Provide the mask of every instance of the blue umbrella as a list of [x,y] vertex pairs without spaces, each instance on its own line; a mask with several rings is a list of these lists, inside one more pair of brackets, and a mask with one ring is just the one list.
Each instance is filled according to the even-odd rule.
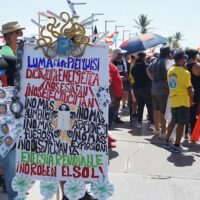
[[156,34],[142,34],[131,38],[128,40],[124,42],[120,45],[120,48],[127,51],[127,54],[135,53],[141,51],[146,50],[150,48],[154,47],[161,44],[167,44],[167,38],[164,37]]

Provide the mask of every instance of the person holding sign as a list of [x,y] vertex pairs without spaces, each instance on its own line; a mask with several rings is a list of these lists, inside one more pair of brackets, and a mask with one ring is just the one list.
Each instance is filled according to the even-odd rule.
[[[10,22],[3,25],[2,24],[2,28],[1,32],[3,35],[5,39],[6,43],[6,45],[2,47],[0,51],[0,55],[14,57],[17,50],[17,41],[18,37],[22,36],[22,30],[26,28],[21,27],[18,22]],[[11,186],[13,177],[15,176],[16,166],[15,167],[16,154],[15,147],[13,147],[4,158],[0,155],[0,167],[2,167],[4,175],[6,187],[8,195],[8,200],[12,200],[17,196],[17,192],[14,192]],[[17,69],[15,67],[16,63],[14,58],[12,64],[8,64],[8,67],[4,69],[0,69],[0,79],[3,87],[6,86],[13,86],[14,84],[14,73]],[[7,145],[12,145],[9,143],[13,142],[8,138],[9,139],[4,142],[7,142]],[[5,110],[5,106],[2,106],[1,111],[4,112]],[[4,129],[5,131],[5,126]]]

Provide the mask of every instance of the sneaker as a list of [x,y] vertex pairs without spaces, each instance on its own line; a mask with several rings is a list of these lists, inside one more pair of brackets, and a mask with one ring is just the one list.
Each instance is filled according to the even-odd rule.
[[113,121],[116,123],[124,124],[123,123],[125,122],[123,121],[118,117]]
[[138,123],[137,126],[137,128],[141,129],[142,127],[142,123]]
[[149,128],[150,130],[154,130],[155,127],[154,124],[150,124]]
[[121,110],[122,112],[129,113],[129,109],[130,108],[123,106]]
[[86,192],[84,197],[78,200],[98,200],[90,194],[91,193]]
[[168,150],[172,148],[173,146],[174,145],[170,142],[165,142],[162,146],[164,147],[162,148],[168,149]]
[[171,147],[170,151],[173,153],[180,153],[188,151],[188,148],[184,147],[180,145],[179,147],[173,146]]
[[180,144],[184,147],[189,147],[191,143],[187,140],[185,140]]
[[160,133],[159,136],[160,139],[166,139],[166,134],[164,133]]

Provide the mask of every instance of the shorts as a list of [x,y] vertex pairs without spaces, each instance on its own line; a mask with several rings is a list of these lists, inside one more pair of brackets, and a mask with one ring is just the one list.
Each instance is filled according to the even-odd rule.
[[126,81],[123,81],[123,90],[125,91],[129,91],[131,87],[130,86],[130,82],[128,80],[124,80]]
[[171,108],[172,116],[172,123],[177,124],[186,125],[184,124],[189,124],[190,120],[190,109],[188,107],[182,106],[181,107]]
[[168,95],[152,95],[153,110],[155,111],[159,111],[163,114],[165,114],[166,108],[168,97]]

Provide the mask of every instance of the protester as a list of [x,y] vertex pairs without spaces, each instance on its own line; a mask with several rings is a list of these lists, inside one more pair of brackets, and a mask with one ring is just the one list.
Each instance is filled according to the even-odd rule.
[[134,67],[133,67],[131,72],[133,76],[135,81],[133,85],[134,93],[137,101],[138,107],[138,121],[137,128],[142,128],[142,123],[144,107],[145,105],[147,106],[148,114],[150,122],[151,122],[150,127],[152,130],[153,122],[152,104],[151,91],[151,81],[147,75],[146,70],[146,69],[148,66],[146,63],[146,54],[143,52],[139,52],[137,55],[136,61]]
[[131,89],[131,85],[129,79],[130,68],[131,62],[131,56],[129,55],[125,55],[125,59],[127,71],[126,76],[125,74],[126,79],[124,80],[123,81],[123,90],[122,105],[122,109],[120,109],[124,112],[129,113],[129,107],[130,99]]
[[138,118],[137,117],[137,104],[136,99],[134,94],[133,85],[135,81],[133,76],[131,72],[134,66],[136,59],[136,57],[133,53],[131,56],[130,68],[129,75],[129,81],[131,85],[131,99],[132,97],[131,102],[131,106],[130,104],[131,108],[131,115],[133,116],[130,116],[134,119]]
[[[17,40],[19,36],[22,36],[22,31],[24,28],[20,26],[18,22],[10,22],[3,25],[2,24],[2,29],[1,31],[5,39],[6,43],[6,45],[2,47],[0,51],[0,55],[13,56],[16,54],[17,48]],[[0,156],[0,166],[2,167],[8,196],[8,200],[13,200],[17,196],[17,192],[14,192],[11,185],[12,185],[12,180],[15,175],[16,167],[16,149],[14,146],[14,148],[10,150],[6,156],[4,158]],[[13,86],[14,82],[14,79],[15,65],[11,66],[7,66],[9,67],[5,70],[0,70],[0,79],[2,83],[3,86]]]
[[109,72],[110,82],[110,86],[109,90],[110,89],[111,102],[109,106],[109,129],[111,128],[112,124],[113,121],[115,116],[116,116],[116,112],[118,112],[117,108],[118,109],[119,108],[121,99],[122,99],[123,92],[123,88],[122,77],[120,75],[118,70],[116,66],[110,62],[109,65]]
[[[154,61],[147,69],[147,73],[149,77],[152,81],[152,86],[151,91],[153,104],[153,108],[154,126],[155,126],[154,133],[155,135],[159,135],[160,138],[165,138],[166,136],[166,125],[165,114],[169,91],[167,80],[167,70],[171,67],[170,64],[171,63],[169,59],[170,57],[170,48],[168,47],[161,47],[160,50],[160,54],[159,58]],[[161,131],[160,129],[161,126]]]
[[[193,94],[194,94],[191,82],[191,76],[189,72],[185,69],[186,55],[183,51],[177,51],[174,56],[175,62],[175,66],[172,67],[168,72],[168,82],[170,93],[169,98],[170,96],[170,103],[172,115],[172,118],[168,126],[166,141],[164,145],[165,148],[170,148],[172,152],[178,153],[183,151],[186,149],[180,145],[180,144],[184,129],[184,125],[188,124],[189,122],[189,109],[193,102]],[[175,126],[175,124],[177,124],[176,133],[176,138],[174,146],[172,146],[169,142],[171,134]]]
[[[115,49],[114,49],[111,62],[116,66],[118,70],[120,75],[121,75],[123,82],[123,88],[125,88],[123,92],[123,95],[126,100],[127,98],[128,92],[127,90],[129,86],[128,85],[128,76],[126,62],[124,58],[123,59],[123,54],[127,52],[126,51],[119,48]],[[116,106],[116,110],[114,118],[114,122],[117,123],[125,123],[119,118],[118,113],[120,107],[120,103],[117,108]]]
[[[111,129],[113,119],[115,115],[116,109],[116,107],[118,107],[123,94],[123,86],[122,79],[120,75],[116,66],[110,62],[109,65],[109,80],[110,84],[109,91],[110,92],[111,102],[109,106],[109,129]],[[115,148],[116,146],[115,141],[116,143],[116,139],[114,138],[109,134],[108,135],[108,147],[111,148]]]
[[[190,49],[185,51],[188,56],[188,61],[186,65],[186,66],[189,71],[191,75],[191,79],[192,85],[194,89],[193,105],[190,108],[190,120],[191,134],[193,130],[197,119],[197,114],[198,108],[200,101],[200,65],[197,61],[198,50]],[[188,127],[186,130],[186,134],[185,138],[188,139]]]

